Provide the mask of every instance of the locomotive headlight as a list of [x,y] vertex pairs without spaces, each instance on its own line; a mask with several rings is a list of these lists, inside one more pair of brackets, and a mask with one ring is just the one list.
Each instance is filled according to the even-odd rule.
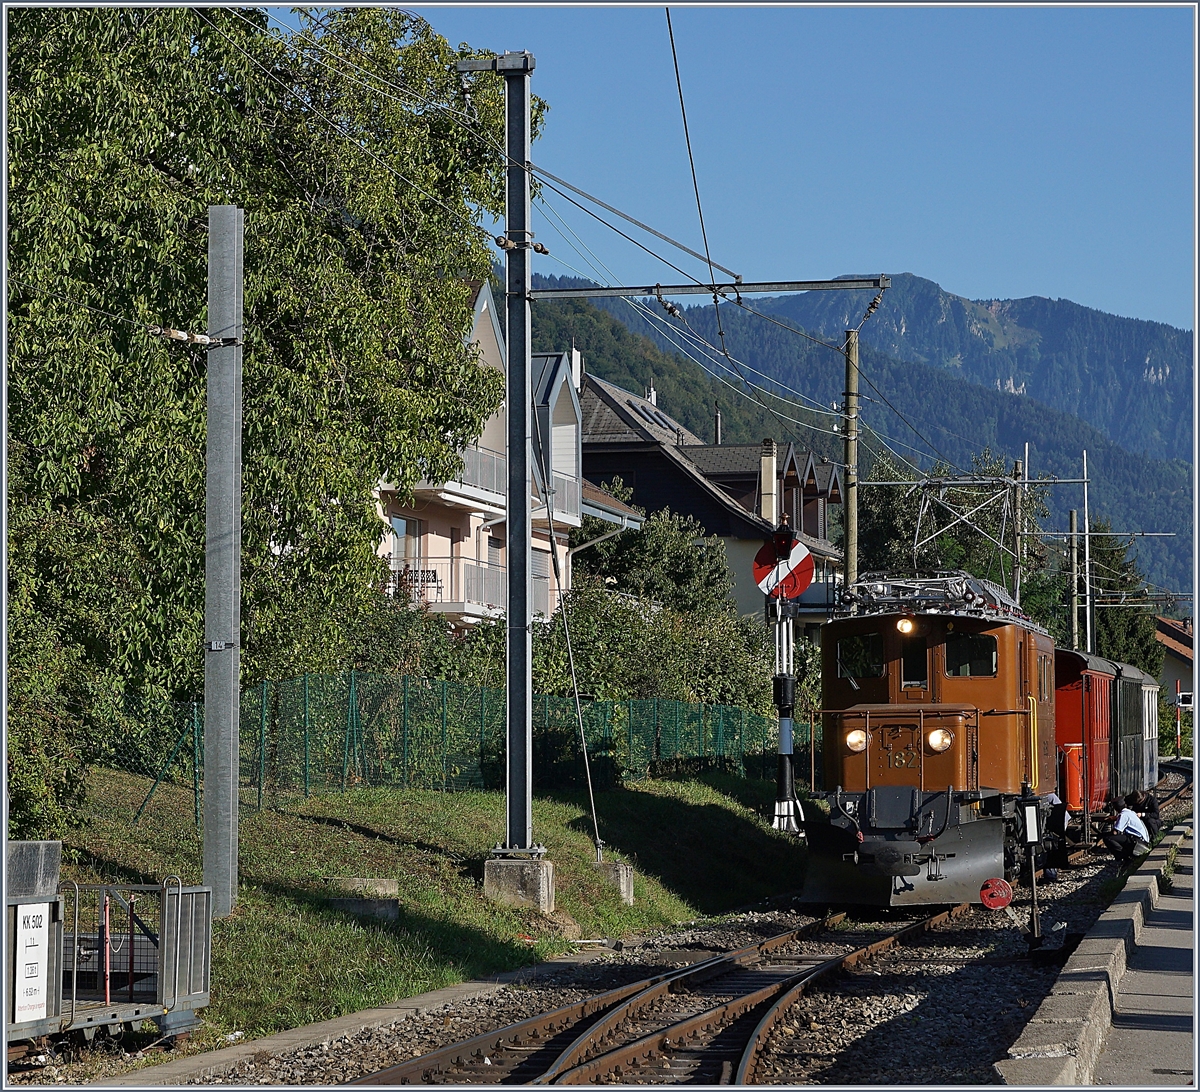
[[896,622],[896,627],[899,632],[906,635],[911,634],[915,628],[915,623],[913,619],[909,618],[901,618]]
[[931,750],[937,753],[941,753],[947,750],[951,745],[953,741],[953,735],[949,730],[942,728],[938,728],[928,732],[927,741]]
[[846,744],[849,750],[853,752],[860,752],[864,750],[867,744],[867,734],[865,730],[861,729],[855,729],[846,734]]

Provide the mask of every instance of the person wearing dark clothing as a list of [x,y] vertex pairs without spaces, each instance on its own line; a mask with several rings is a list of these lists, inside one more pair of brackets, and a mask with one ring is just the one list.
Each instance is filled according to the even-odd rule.
[[1134,810],[1143,821],[1149,834],[1149,840],[1152,844],[1161,828],[1161,820],[1158,803],[1152,792],[1140,792],[1139,801]]

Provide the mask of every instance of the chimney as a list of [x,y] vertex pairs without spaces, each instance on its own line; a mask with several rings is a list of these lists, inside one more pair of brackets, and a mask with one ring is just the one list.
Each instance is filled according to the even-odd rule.
[[760,492],[761,496],[760,513],[761,517],[773,526],[777,525],[779,518],[777,499],[777,487],[776,442],[770,438],[762,440],[760,471]]
[[581,391],[584,377],[584,364],[582,355],[572,344],[571,355],[571,365],[572,381],[576,391]]
[[721,414],[718,401],[714,401],[715,417],[715,445],[722,445],[722,431]]
[[652,406],[657,406],[657,395],[653,383],[653,379],[651,376],[650,386],[645,397],[648,399]]

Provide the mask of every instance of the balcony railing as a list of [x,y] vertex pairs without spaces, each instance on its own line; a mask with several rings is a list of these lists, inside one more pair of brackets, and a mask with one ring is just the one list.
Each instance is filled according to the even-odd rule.
[[[507,489],[507,478],[506,459],[505,454],[488,449],[471,446],[462,451],[463,469],[452,481],[458,484],[503,496]],[[419,489],[440,489],[447,483],[424,480],[417,485]]]
[[[391,570],[385,592],[392,597],[428,605],[432,610],[451,610],[459,606],[502,610],[506,607],[507,590],[505,567],[467,558],[442,558],[417,559]],[[550,578],[535,575],[532,579],[532,613],[548,616],[550,612]]]
[[[463,469],[453,482],[503,496],[507,493],[507,462],[505,454],[488,449],[471,446],[462,451]],[[579,518],[581,514],[581,482],[577,479],[553,473],[554,490],[554,514]],[[439,488],[443,483],[423,481],[419,488]]]
[[577,518],[581,517],[581,486],[578,479],[569,478],[556,474],[552,474],[554,489],[555,489],[553,510],[555,514],[567,515]]
[[464,468],[457,480],[465,484],[499,494],[505,494],[507,489],[507,479],[506,458],[504,454],[483,448],[469,447],[463,451]]

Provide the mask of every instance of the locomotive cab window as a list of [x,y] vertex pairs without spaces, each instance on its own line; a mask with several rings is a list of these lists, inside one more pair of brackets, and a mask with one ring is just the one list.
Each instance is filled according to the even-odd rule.
[[902,639],[902,687],[906,689],[918,689],[923,690],[928,688],[928,655],[925,639],[922,635]]
[[973,634],[955,633],[947,636],[945,644],[945,666],[947,677],[996,677],[998,658],[996,637],[991,634]]
[[877,632],[850,636],[840,639],[837,644],[838,677],[854,680],[883,677],[884,671],[883,636]]

